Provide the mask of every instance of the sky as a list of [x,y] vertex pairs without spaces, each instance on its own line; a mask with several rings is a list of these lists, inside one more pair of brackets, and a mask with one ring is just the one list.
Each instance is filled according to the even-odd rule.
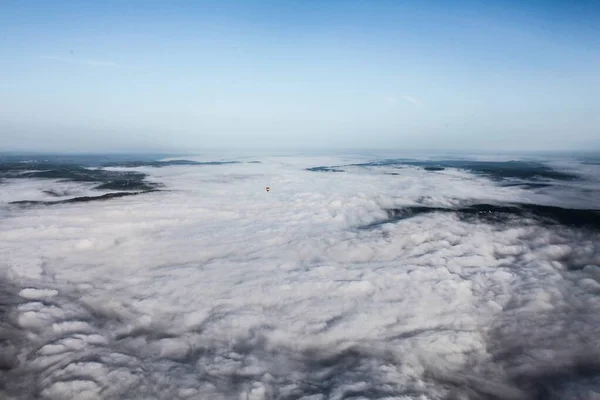
[[201,151],[205,149],[353,149],[510,150],[600,150],[600,3],[595,1],[308,1],[126,1],[40,1],[0,0],[0,151]]

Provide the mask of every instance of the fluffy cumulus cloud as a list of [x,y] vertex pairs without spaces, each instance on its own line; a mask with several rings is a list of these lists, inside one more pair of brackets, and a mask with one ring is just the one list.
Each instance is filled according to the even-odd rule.
[[[417,166],[361,165],[361,159],[297,158],[271,157],[256,163],[154,167],[137,166],[134,170],[148,174],[148,181],[162,184],[161,190],[105,201],[24,207],[8,201],[87,195],[92,189],[89,183],[10,179],[2,183],[0,231],[0,368],[0,397],[8,399],[389,399],[584,399],[600,397],[600,233],[591,227],[571,227],[521,215],[495,219],[463,216],[459,211],[416,213],[411,218],[390,219],[390,211],[414,206],[454,210],[473,204],[531,203],[592,209],[599,187],[588,170],[579,181],[538,188],[503,183],[459,168],[428,170]],[[317,165],[345,165],[343,172],[307,171]]]

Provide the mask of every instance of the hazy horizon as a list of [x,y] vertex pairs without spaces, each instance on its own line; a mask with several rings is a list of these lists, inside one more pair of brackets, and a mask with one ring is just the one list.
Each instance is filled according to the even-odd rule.
[[208,148],[184,151],[131,150],[97,151],[52,151],[0,150],[0,157],[23,156],[110,156],[130,157],[133,161],[136,157],[148,157],[169,158],[178,157],[182,158],[201,155],[230,156],[240,157],[238,156],[295,155],[315,156],[322,155],[343,155],[404,156],[468,156],[472,155],[491,156],[513,156],[517,157],[528,156],[600,157],[600,150],[591,149],[567,150],[509,150],[491,149],[487,150],[475,149],[440,149],[436,150],[426,149],[394,149],[372,148],[340,149],[330,148],[284,148],[262,149],[245,149]]

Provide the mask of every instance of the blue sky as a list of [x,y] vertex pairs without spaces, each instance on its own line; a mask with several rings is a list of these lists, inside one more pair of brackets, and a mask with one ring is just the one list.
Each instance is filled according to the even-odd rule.
[[600,2],[594,1],[221,1],[128,2],[115,1],[36,1],[0,0],[0,150],[81,151],[197,151],[208,148],[270,149],[277,148],[359,149],[544,150],[600,149]]

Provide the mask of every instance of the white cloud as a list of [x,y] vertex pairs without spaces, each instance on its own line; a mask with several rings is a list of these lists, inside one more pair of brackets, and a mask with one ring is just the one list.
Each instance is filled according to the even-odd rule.
[[[167,191],[100,202],[25,209],[12,208],[3,216],[0,234],[1,297],[14,306],[13,317],[0,324],[0,334],[13,346],[1,356],[19,366],[0,379],[8,398],[193,398],[231,399],[383,397],[400,398],[405,392],[423,394],[422,398],[460,397],[461,390],[473,390],[500,398],[528,398],[530,386],[517,387],[506,376],[524,373],[544,384],[535,372],[569,367],[573,353],[587,351],[588,361],[596,358],[595,340],[600,329],[596,265],[600,265],[599,234],[543,225],[468,223],[451,214],[428,214],[372,229],[357,228],[386,218],[385,208],[422,204],[445,207],[472,201],[520,202],[531,193],[517,187],[502,187],[485,178],[458,171],[429,172],[417,169],[346,167],[344,173],[316,173],[302,170],[307,166],[347,164],[362,161],[349,159],[263,158],[262,163],[196,167],[138,168],[167,185]],[[11,182],[11,200],[43,188],[39,181]],[[565,271],[574,256],[588,269],[578,272]],[[514,345],[521,345],[521,351],[508,354]],[[72,192],[76,189],[61,183],[61,188]],[[89,187],[81,184],[80,193],[88,193]]]
[[417,106],[419,106],[423,104],[422,101],[416,98],[409,96],[405,95],[404,94],[403,99]]
[[96,67],[115,67],[119,65],[113,61],[98,60],[88,59],[81,59],[68,57],[64,57],[53,55],[42,55],[40,58],[47,60],[51,60],[56,61],[73,64],[93,66]]

